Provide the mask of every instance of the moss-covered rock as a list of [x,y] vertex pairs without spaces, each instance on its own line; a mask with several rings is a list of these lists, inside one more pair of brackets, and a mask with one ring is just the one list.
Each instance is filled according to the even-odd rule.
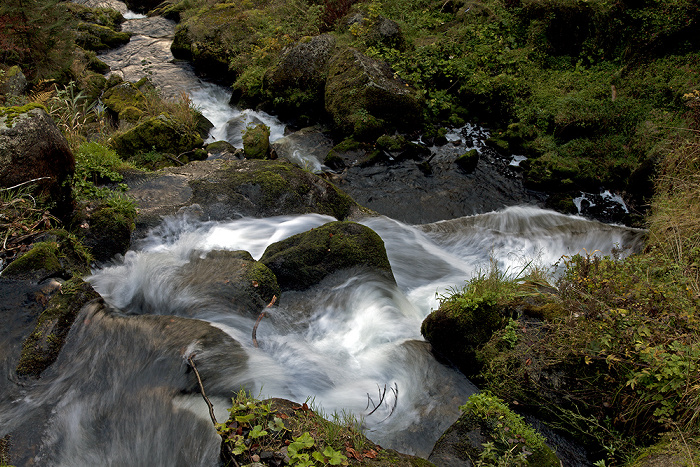
[[124,254],[128,249],[131,238],[131,234],[135,227],[136,211],[131,203],[115,204],[102,203],[92,206],[76,215],[73,220],[73,224],[82,226],[79,233],[82,242],[91,252],[94,259],[101,262],[108,261],[118,254]]
[[500,329],[506,324],[507,318],[504,308],[488,295],[471,299],[463,299],[455,296],[452,300],[443,302],[438,309],[431,312],[422,323],[421,330],[422,335],[430,342],[434,349],[446,357],[453,363],[466,375],[474,375],[479,369],[476,357],[476,350],[487,342],[495,331]]
[[249,159],[267,159],[270,152],[270,144],[269,140],[270,132],[270,128],[266,125],[261,123],[253,127],[248,127],[243,136],[244,154]]
[[390,127],[401,127],[403,132],[420,124],[422,118],[420,98],[414,89],[400,79],[386,63],[372,59],[351,48],[341,48],[331,59],[325,91],[325,108],[340,128],[349,133],[355,131],[359,121],[382,121]]
[[178,155],[203,145],[203,140],[197,132],[190,129],[167,114],[162,114],[156,117],[148,118],[137,125],[120,134],[114,135],[110,141],[111,146],[122,158],[127,158],[141,152],[147,152],[153,150]]
[[121,13],[115,9],[98,7],[94,8],[78,3],[72,2],[65,5],[65,6],[76,19],[83,22],[95,24],[109,28],[115,31],[120,31],[122,23],[126,20]]
[[76,238],[61,228],[44,232],[35,237],[35,241],[30,250],[17,258],[3,270],[3,276],[19,279],[38,281],[51,277],[70,277],[76,275],[84,275],[90,272],[89,265],[90,255]]
[[319,282],[326,276],[338,270],[358,266],[368,266],[389,274],[393,278],[383,241],[374,231],[360,224],[339,221],[330,223],[270,245],[259,260],[274,272],[282,290],[298,290],[307,288]]
[[471,173],[475,170],[478,164],[479,160],[479,154],[476,149],[472,149],[461,155],[456,158],[455,162],[460,169],[467,173]]
[[19,66],[13,66],[2,73],[0,73],[0,94],[7,96],[19,96],[23,94],[28,86],[28,82],[21,70]]
[[697,465],[700,461],[700,438],[692,433],[686,432],[673,432],[664,434],[659,441],[651,446],[640,451],[628,465],[631,467],[680,467],[690,465]]
[[77,25],[76,29],[77,33],[76,40],[76,44],[84,49],[94,51],[100,51],[115,48],[128,43],[132,35],[127,32],[116,31],[108,27],[97,24],[82,22]]
[[142,110],[146,102],[146,98],[143,93],[135,83],[127,82],[122,81],[106,90],[102,97],[102,101],[108,109],[116,115],[118,115],[127,108],[136,108]]
[[211,218],[222,219],[239,215],[258,216],[269,216],[307,213],[311,212],[330,215],[342,220],[361,208],[346,194],[329,182],[313,174],[303,170],[283,160],[272,161],[248,160],[227,162],[227,168],[215,174],[190,182],[192,194],[189,202],[201,205]]
[[323,108],[325,84],[328,72],[329,61],[335,48],[335,38],[327,33],[319,36],[303,39],[283,54],[276,65],[270,68],[265,75],[265,85],[267,90],[277,102],[281,101],[285,109],[297,109],[302,108],[306,111],[315,112]]
[[48,303],[47,307],[39,317],[35,328],[31,335],[24,341],[21,356],[16,368],[18,376],[38,378],[42,372],[54,362],[62,348],[69,331],[80,309],[88,302],[99,297],[91,285],[78,278],[74,278],[62,284],[60,293],[54,295]]

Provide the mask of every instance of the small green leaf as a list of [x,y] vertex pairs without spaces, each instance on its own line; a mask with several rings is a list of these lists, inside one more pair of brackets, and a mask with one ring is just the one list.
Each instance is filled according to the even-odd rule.
[[261,425],[257,425],[249,432],[249,437],[254,439],[267,435],[268,433],[267,431],[263,430]]

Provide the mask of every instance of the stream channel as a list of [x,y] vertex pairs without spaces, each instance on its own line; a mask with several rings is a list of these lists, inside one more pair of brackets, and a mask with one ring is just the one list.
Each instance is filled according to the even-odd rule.
[[[397,285],[367,270],[337,272],[308,291],[283,293],[277,306],[261,322],[257,331],[258,347],[250,340],[255,317],[238,314],[206,289],[191,287],[185,278],[193,274],[217,276],[216,261],[199,263],[196,271],[190,269],[192,254],[204,260],[214,250],[246,250],[257,260],[270,244],[336,219],[316,214],[206,222],[171,216],[138,243],[138,248],[93,273],[89,280],[109,307],[91,306],[82,310],[56,363],[32,386],[1,386],[6,395],[0,400],[0,436],[23,427],[42,443],[28,448],[17,465],[109,465],[216,466],[220,445],[205,404],[187,372],[186,356],[195,353],[218,419],[225,420],[232,393],[242,387],[261,397],[282,397],[298,402],[311,401],[326,413],[351,413],[364,420],[367,437],[387,448],[427,458],[436,440],[459,416],[458,407],[477,390],[461,373],[437,361],[420,333],[421,322],[438,304],[439,296],[463,285],[465,280],[495,261],[501,269],[516,273],[531,260],[548,267],[567,255],[588,252],[610,253],[614,247],[632,251],[640,246],[642,232],[548,211],[529,204],[537,197],[518,187],[517,197],[485,199],[489,192],[477,192],[480,202],[464,207],[464,212],[440,211],[427,222],[415,222],[408,216],[396,221],[390,211],[358,221],[377,232],[384,241]],[[146,73],[165,94],[176,95],[184,89],[215,127],[210,140],[226,139],[240,147],[231,128],[243,121],[261,120],[273,128],[273,139],[284,137],[285,125],[268,115],[231,108],[227,89],[199,80],[186,63],[173,62],[169,50],[173,24],[161,18],[142,18],[131,16],[124,29],[138,32],[127,47],[141,46],[152,58],[121,50],[108,52],[100,57],[127,79],[136,81]],[[386,387],[389,400],[370,415],[369,399]],[[503,184],[477,175],[471,183],[497,192]],[[435,205],[440,196],[454,195],[427,191],[419,196],[436,196],[425,202]],[[469,190],[457,185],[452,194]],[[455,206],[466,202],[456,197]]]

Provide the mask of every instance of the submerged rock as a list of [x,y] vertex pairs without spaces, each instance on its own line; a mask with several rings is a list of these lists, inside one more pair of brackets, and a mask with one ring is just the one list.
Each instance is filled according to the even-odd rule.
[[319,282],[328,275],[338,270],[358,266],[367,266],[387,272],[393,278],[383,241],[375,232],[365,226],[351,222],[333,222],[273,244],[266,249],[260,261],[274,272],[282,290],[298,290],[307,288]]
[[201,257],[195,252],[190,262],[182,268],[182,276],[178,278],[179,287],[184,287],[199,297],[212,298],[223,303],[229,309],[235,309],[240,313],[257,317],[262,310],[276,297],[280,296],[280,288],[272,271],[261,262],[255,261],[247,251],[226,251],[214,250]]

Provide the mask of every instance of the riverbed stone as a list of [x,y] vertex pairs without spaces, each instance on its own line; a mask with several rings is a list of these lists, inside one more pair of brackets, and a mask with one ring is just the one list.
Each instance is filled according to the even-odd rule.
[[282,290],[300,290],[305,289],[319,282],[328,275],[338,270],[359,266],[367,266],[381,270],[393,276],[382,238],[368,227],[352,222],[339,221],[330,223],[270,245],[259,260],[274,272]]
[[25,91],[28,85],[27,79],[18,66],[13,66],[2,73],[0,71],[0,95],[9,96],[21,96]]
[[270,143],[269,139],[270,135],[270,128],[266,125],[262,123],[251,127],[248,127],[243,135],[244,152],[247,159],[267,159],[270,153]]
[[84,22],[80,22],[76,27],[77,34],[76,39],[76,43],[85,50],[99,51],[116,48],[129,42],[131,34],[127,32],[116,31],[106,26]]

